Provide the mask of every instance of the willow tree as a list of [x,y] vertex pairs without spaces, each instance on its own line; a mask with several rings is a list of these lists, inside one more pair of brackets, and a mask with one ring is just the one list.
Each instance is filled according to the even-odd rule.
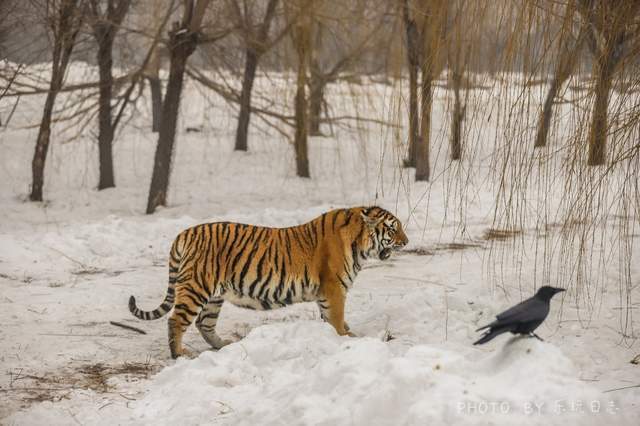
[[294,105],[295,128],[294,143],[296,162],[296,170],[299,177],[310,177],[308,153],[308,99],[306,93],[306,87],[308,83],[308,73],[311,49],[311,33],[313,18],[314,0],[286,0],[288,19],[291,25],[291,39],[297,55],[297,66],[296,91]]
[[421,75],[420,124],[420,134],[415,150],[416,170],[415,181],[429,181],[431,172],[430,161],[431,116],[433,101],[433,82],[438,77],[443,65],[442,58],[446,27],[448,1],[444,0],[420,0],[418,7],[420,25],[421,47],[422,56],[420,66]]
[[625,47],[638,40],[640,32],[638,28],[638,18],[640,14],[640,1],[618,0],[579,0],[578,9],[589,28],[590,45],[595,56],[593,73],[595,80],[595,98],[589,133],[588,165],[603,165],[606,161],[608,121],[608,103],[614,75],[625,55],[629,53]]
[[407,55],[409,78],[409,106],[408,110],[409,126],[409,145],[407,157],[405,161],[405,166],[410,167],[415,167],[416,163],[416,152],[419,136],[419,129],[418,125],[419,121],[418,104],[418,77],[421,52],[417,24],[410,7],[409,0],[403,0],[401,4],[403,21],[405,33],[405,39]]
[[486,8],[481,11],[471,9],[465,0],[460,0],[451,3],[451,18],[447,24],[449,28],[447,32],[446,49],[449,78],[454,95],[454,106],[452,112],[450,142],[450,152],[451,160],[460,160],[462,156],[463,134],[462,129],[466,111],[466,98],[463,104],[460,92],[461,92],[470,54],[471,44],[469,40],[474,36],[469,34],[470,28],[469,15],[473,12],[473,19],[479,19]]
[[[546,146],[553,112],[553,103],[562,87],[566,81],[571,75],[576,65],[588,31],[585,25],[578,24],[579,29],[577,37],[572,29],[576,26],[575,21],[576,16],[575,1],[570,1],[565,5],[565,9],[557,38],[557,52],[555,56],[555,67],[553,77],[546,94],[542,109],[540,114],[534,146],[536,148]],[[553,15],[556,13],[554,9],[550,9],[548,14]]]

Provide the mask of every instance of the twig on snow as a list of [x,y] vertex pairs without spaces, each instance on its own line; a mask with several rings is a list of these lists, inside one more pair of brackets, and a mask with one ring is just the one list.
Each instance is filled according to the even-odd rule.
[[640,384],[635,384],[637,385],[633,385],[617,388],[615,388],[603,391],[603,393],[607,393],[616,391],[640,387]]
[[140,334],[147,334],[146,331],[143,330],[139,328],[128,325],[113,321],[110,321],[110,324],[116,326],[133,331],[134,331]]

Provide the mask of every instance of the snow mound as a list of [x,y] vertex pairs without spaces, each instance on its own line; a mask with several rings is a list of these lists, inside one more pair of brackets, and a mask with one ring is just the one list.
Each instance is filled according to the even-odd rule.
[[45,402],[10,417],[11,424],[64,424],[73,420],[89,424],[112,424],[113,419],[118,419],[118,424],[194,425],[198,424],[251,425],[326,425],[485,424],[601,424],[610,418],[618,424],[633,423],[615,411],[615,402],[579,379],[571,361],[552,345],[527,338],[512,338],[491,354],[464,345],[453,349],[424,345],[407,347],[382,342],[373,338],[351,338],[337,336],[330,325],[317,321],[300,321],[295,323],[277,323],[256,327],[243,339],[216,352],[203,352],[196,360],[181,359],[155,376],[143,398],[132,405],[95,406],[96,395],[89,391],[78,391],[71,400],[54,404]]
[[450,351],[422,345],[413,347],[401,355],[393,355],[390,345],[376,339],[338,337],[330,326],[324,323],[308,321],[267,325],[256,328],[244,339],[217,352],[206,352],[194,360],[182,360],[158,374],[145,398],[136,407],[132,421],[150,424],[200,424],[213,422],[217,424],[302,424],[306,425],[363,424],[439,424],[463,421],[467,423],[537,423],[542,415],[554,414],[549,423],[564,423],[575,420],[601,422],[606,407],[601,407],[599,417],[590,412],[571,410],[569,404],[579,400],[585,405],[603,398],[596,390],[577,380],[571,362],[554,346],[531,339],[512,339],[500,350],[475,361]]

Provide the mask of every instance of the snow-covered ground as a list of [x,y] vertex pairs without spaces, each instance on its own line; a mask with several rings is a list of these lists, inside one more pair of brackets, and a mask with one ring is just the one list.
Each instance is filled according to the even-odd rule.
[[[148,109],[141,99],[137,115],[118,135],[115,151],[117,189],[95,192],[97,152],[92,129],[74,139],[58,125],[47,162],[44,204],[26,202],[35,129],[24,127],[38,122],[42,98],[22,98],[9,128],[0,128],[0,307],[1,337],[0,422],[8,424],[367,424],[637,424],[640,409],[640,367],[629,362],[639,353],[637,319],[633,315],[640,305],[640,254],[631,250],[630,278],[635,285],[629,293],[620,293],[622,246],[618,239],[638,244],[637,218],[605,217],[605,226],[614,228],[622,219],[630,227],[625,235],[597,230],[608,260],[592,278],[595,286],[575,287],[553,300],[551,315],[539,330],[546,342],[501,336],[485,346],[473,347],[477,328],[505,308],[532,294],[539,285],[572,283],[559,227],[539,228],[541,198],[549,212],[561,211],[567,193],[548,190],[553,181],[532,178],[521,228],[515,238],[491,239],[498,182],[490,158],[501,138],[498,93],[481,89],[470,93],[470,142],[461,166],[448,163],[447,90],[437,89],[434,113],[434,181],[414,184],[412,170],[400,169],[406,130],[370,124],[356,130],[335,126],[331,137],[310,139],[311,179],[295,178],[293,152],[286,140],[255,118],[249,153],[233,152],[234,114],[220,99],[190,84],[185,91],[171,182],[170,206],[149,217],[144,212],[156,138],[149,130]],[[386,262],[371,262],[361,273],[348,297],[346,317],[357,338],[339,337],[320,318],[315,305],[302,304],[270,312],[255,312],[224,305],[218,333],[236,342],[212,353],[192,326],[184,341],[199,357],[172,361],[167,348],[166,319],[148,323],[133,319],[126,308],[129,295],[134,294],[144,309],[156,307],[166,291],[168,250],[174,236],[183,228],[206,221],[225,220],[273,226],[300,224],[333,207],[378,204],[397,214],[405,225],[411,244]],[[328,98],[337,115],[361,115],[402,124],[402,100],[395,87],[374,84],[362,86],[333,85]],[[283,82],[264,78],[256,83],[263,93],[274,84],[274,100],[292,96]],[[145,329],[145,336],[108,323],[113,320]],[[14,99],[0,100],[0,114],[11,108]],[[569,118],[556,133],[572,131]],[[201,128],[202,132],[186,133],[186,127]]]

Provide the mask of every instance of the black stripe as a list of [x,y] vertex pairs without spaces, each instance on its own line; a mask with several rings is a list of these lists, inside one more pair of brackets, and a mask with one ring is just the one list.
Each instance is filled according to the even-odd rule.
[[261,300],[260,302],[262,307],[264,310],[268,310],[272,309],[272,307],[270,303],[269,303],[265,300]]
[[286,295],[284,302],[287,306],[288,305],[292,304],[292,294],[295,294],[293,290],[294,287],[295,289],[295,284],[294,284],[287,290]]
[[337,274],[336,275],[340,283],[347,292],[349,289],[348,285],[344,282],[342,278]]
[[262,277],[262,269],[264,262],[264,261],[267,257],[267,251],[266,249],[259,261],[257,266],[256,273],[256,277],[254,281],[249,285],[248,295],[250,296],[253,295],[254,290],[256,285],[261,281]]
[[178,314],[180,310],[184,311],[188,314],[192,316],[196,316],[196,312],[191,311],[189,307],[185,304],[181,303],[176,305],[175,306],[174,310],[176,314]]
[[327,214],[326,213],[321,216],[321,236],[324,237],[325,231],[325,222]]
[[304,247],[302,242],[299,236],[299,232],[295,232],[298,230],[294,229],[293,228],[292,233],[297,243],[300,247],[300,248],[304,250]]
[[203,304],[207,303],[208,299],[208,297],[203,297],[202,295],[195,291],[195,289],[189,286],[185,286],[184,289],[186,291],[196,296],[197,297],[197,301],[201,304]]
[[201,321],[202,321],[209,318],[217,319],[219,316],[219,311],[215,311],[217,312],[211,312],[201,313],[199,316],[198,320]]
[[184,313],[180,311],[174,311],[174,314],[179,317],[184,321],[185,325],[191,324],[190,323],[190,321]]
[[304,285],[305,287],[309,287],[309,278],[307,265],[305,265],[304,270],[304,276],[303,281],[304,279]]
[[[273,272],[273,268],[269,268],[269,272],[263,283],[261,285],[266,288],[268,288],[270,284],[271,279]],[[250,288],[250,296],[255,297],[255,296]]]
[[337,212],[334,212],[332,223],[332,228],[335,232],[336,222],[338,217],[339,211],[335,211]]
[[243,252],[246,247],[255,234],[256,230],[255,227],[248,233],[246,233],[247,237],[242,239],[240,243],[240,246],[233,259],[230,268],[231,272],[235,272],[235,268],[239,261],[241,260]]
[[[170,255],[170,260],[174,262],[175,263],[179,264],[180,262],[180,258],[175,256],[177,256],[177,253],[174,253],[174,250],[171,250]],[[171,270],[171,266],[170,264],[170,268]]]

